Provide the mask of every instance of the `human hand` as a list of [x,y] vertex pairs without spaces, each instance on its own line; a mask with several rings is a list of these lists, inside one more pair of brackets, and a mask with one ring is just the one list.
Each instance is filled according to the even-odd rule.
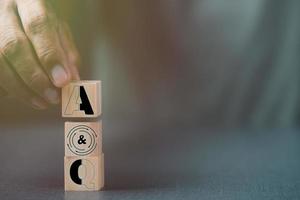
[[0,89],[5,91],[10,96],[15,97],[37,109],[45,109],[51,104],[55,104],[59,103],[59,92],[58,88],[62,87],[71,81],[79,79],[79,75],[77,70],[79,63],[79,55],[74,43],[73,43],[71,34],[66,24],[56,16],[48,0],[0,0]]

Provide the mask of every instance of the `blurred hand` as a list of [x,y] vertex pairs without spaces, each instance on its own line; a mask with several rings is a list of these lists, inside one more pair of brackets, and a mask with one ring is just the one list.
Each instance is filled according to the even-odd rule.
[[80,78],[77,69],[79,62],[79,55],[74,44],[69,30],[66,24],[57,18],[50,5],[48,0],[0,0],[0,91],[4,91],[10,96],[14,96],[38,109],[45,109],[51,104],[58,104],[60,97],[58,88],[62,87],[72,80]]

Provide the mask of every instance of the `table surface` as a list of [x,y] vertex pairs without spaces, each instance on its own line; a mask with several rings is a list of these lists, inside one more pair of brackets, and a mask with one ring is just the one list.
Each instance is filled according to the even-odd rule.
[[85,200],[102,199],[171,199],[240,199],[300,199],[300,138],[299,131],[295,129],[291,130],[283,129],[259,131],[210,131],[195,127],[183,127],[165,124],[157,125],[137,122],[104,120],[104,142],[106,187],[104,191],[96,192],[63,192],[63,158],[64,154],[63,139],[63,120],[59,121],[45,122],[45,119],[31,123],[9,123],[1,125],[0,151],[1,165],[0,195],[2,200],[11,199],[33,200],[48,199]]

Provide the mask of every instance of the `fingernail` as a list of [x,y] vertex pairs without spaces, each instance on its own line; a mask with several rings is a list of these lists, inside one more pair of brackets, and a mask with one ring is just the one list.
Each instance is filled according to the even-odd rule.
[[32,105],[35,109],[42,110],[43,110],[47,108],[46,104],[40,100],[36,98],[33,98],[31,101]]
[[58,104],[59,102],[59,97],[58,93],[55,89],[51,88],[47,88],[49,89],[46,89],[44,93],[45,97],[50,103],[54,104]]
[[60,65],[55,65],[52,70],[52,77],[54,81],[54,83],[57,87],[61,87],[67,84],[69,80],[68,74],[67,73],[64,68]]

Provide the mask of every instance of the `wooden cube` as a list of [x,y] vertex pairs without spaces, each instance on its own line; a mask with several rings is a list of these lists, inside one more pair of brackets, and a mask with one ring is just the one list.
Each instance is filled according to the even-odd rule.
[[97,121],[99,122],[65,122],[65,156],[97,156],[101,155],[102,151],[102,121]]
[[101,115],[101,81],[74,81],[69,84],[62,89],[62,117],[79,117],[84,118],[97,117]]
[[104,155],[102,154],[97,157],[65,157],[64,159],[65,171],[64,169],[65,177],[65,191],[97,191],[104,187]]

